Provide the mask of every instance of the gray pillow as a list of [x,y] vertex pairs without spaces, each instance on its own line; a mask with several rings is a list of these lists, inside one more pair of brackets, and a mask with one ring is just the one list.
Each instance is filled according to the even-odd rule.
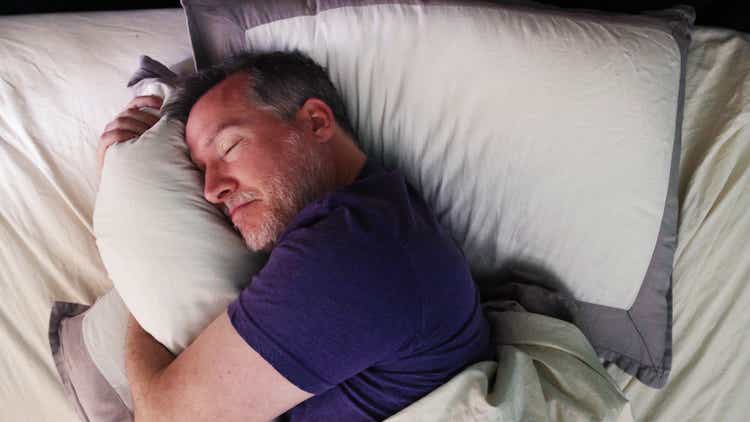
[[283,1],[183,0],[197,68],[204,68],[240,51],[301,50],[326,67],[343,97],[361,146],[373,158],[399,170],[419,190],[464,251],[479,284],[497,284],[504,272],[521,270],[540,282],[575,299],[575,320],[604,361],[613,363],[652,387],[665,385],[671,366],[671,276],[677,224],[677,184],[687,48],[694,12],[686,6],[644,15],[623,15],[525,5],[470,1],[354,0]]

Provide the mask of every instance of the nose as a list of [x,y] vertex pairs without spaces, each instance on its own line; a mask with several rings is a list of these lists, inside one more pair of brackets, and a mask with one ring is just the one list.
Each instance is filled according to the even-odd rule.
[[207,201],[216,204],[220,204],[228,198],[237,188],[237,184],[235,180],[222,172],[221,169],[216,169],[207,166],[205,171],[204,190],[204,196]]

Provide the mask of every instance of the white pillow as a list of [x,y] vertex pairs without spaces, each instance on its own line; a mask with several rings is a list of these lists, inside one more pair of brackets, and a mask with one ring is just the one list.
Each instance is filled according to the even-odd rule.
[[378,0],[259,0],[251,2],[227,2],[220,0],[183,0],[196,61],[200,69],[239,51],[301,50],[327,68],[335,86],[340,90],[363,149],[373,158],[402,171],[424,197],[464,250],[474,275],[485,285],[495,284],[505,270],[531,269],[539,281],[568,292],[577,300],[579,323],[603,359],[613,362],[653,387],[665,384],[671,363],[671,276],[677,224],[677,182],[686,54],[694,11],[687,6],[636,16],[506,4],[515,2]]
[[349,105],[349,111],[364,149],[403,171],[425,196],[462,246],[476,274],[490,273],[509,260],[537,261],[563,280],[576,299],[622,309],[632,306],[650,263],[664,211],[674,142],[681,67],[679,45],[663,30],[613,22],[604,26],[598,21],[501,9],[391,5],[333,8],[311,16],[297,16],[246,30],[247,47],[253,51],[300,50],[327,67]]
[[[179,353],[234,299],[262,264],[262,256],[252,253],[222,213],[203,198],[203,177],[190,159],[187,146],[184,141],[184,125],[179,121],[163,118],[138,138],[111,146],[106,155],[94,213],[94,229],[100,254],[114,285],[128,308],[144,329],[174,353]],[[150,78],[141,81],[135,88],[136,95],[164,95],[166,104],[171,89],[166,83]]]

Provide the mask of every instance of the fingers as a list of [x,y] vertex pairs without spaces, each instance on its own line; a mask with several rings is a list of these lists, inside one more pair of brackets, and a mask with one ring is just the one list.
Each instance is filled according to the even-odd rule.
[[119,114],[114,120],[107,124],[100,138],[99,149],[104,150],[114,143],[121,142],[139,136],[147,130],[157,122],[159,118],[148,113],[134,109],[127,109]]
[[132,99],[128,104],[125,110],[117,115],[115,119],[110,122],[106,125],[103,133],[100,137],[97,153],[97,157],[100,171],[103,164],[105,153],[110,145],[121,142],[138,137],[158,122],[159,117],[145,111],[140,110],[140,108],[147,107],[156,109],[160,109],[163,102],[163,98],[156,96],[139,96]]
[[160,109],[163,102],[163,98],[156,96],[139,96],[132,99],[128,104],[126,108],[130,109],[132,108],[137,109],[143,107],[149,107],[153,108]]
[[113,144],[131,139],[140,136],[140,133],[133,131],[125,129],[114,129],[104,133],[100,138],[99,150],[104,150]]
[[124,129],[114,129],[104,133],[100,138],[97,154],[98,167],[100,172],[104,161],[104,157],[108,147],[115,143],[121,142],[127,140],[140,136],[140,133],[139,133]]
[[113,144],[137,137],[139,134],[135,132],[130,131],[121,129],[117,129],[107,132],[101,136],[97,154],[100,159],[102,160],[107,148]]
[[119,114],[114,120],[107,124],[104,130],[106,132],[115,129],[124,129],[139,133],[143,133],[156,123],[159,119],[158,117],[146,112],[135,109],[127,109]]

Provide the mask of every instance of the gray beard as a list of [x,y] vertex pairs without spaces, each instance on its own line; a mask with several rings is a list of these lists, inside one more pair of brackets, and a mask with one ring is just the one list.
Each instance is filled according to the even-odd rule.
[[284,162],[289,163],[288,171],[272,176],[266,183],[266,198],[273,201],[264,213],[259,224],[251,230],[240,230],[248,248],[256,252],[270,252],[276,244],[280,235],[303,208],[335,188],[334,184],[335,176],[333,165],[327,164],[324,156],[306,146],[297,131],[292,133],[282,141],[292,147],[284,152]]

